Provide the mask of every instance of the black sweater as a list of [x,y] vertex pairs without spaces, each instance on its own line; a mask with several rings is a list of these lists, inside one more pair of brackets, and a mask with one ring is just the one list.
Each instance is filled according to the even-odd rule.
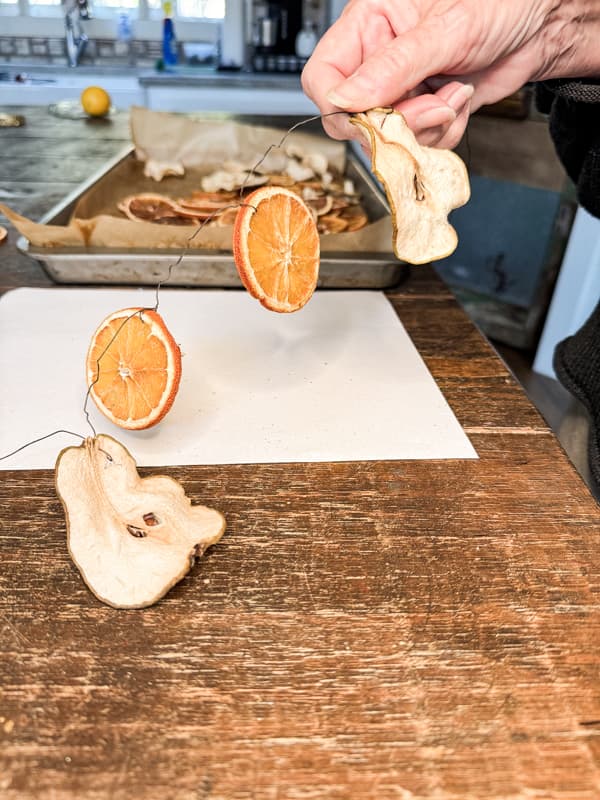
[[[600,80],[576,81],[557,80],[542,83],[537,86],[537,103],[539,110],[550,115],[550,131],[558,154],[567,172],[576,185],[580,205],[595,216],[600,218]],[[557,345],[554,356],[554,368],[561,383],[584,404],[590,414],[590,428],[588,448],[590,469],[593,478],[600,490],[600,301],[590,317],[580,330]]]
[[549,114],[550,130],[557,152],[568,174],[576,186],[580,205],[595,216],[600,217],[600,80],[589,80],[585,82],[577,80],[555,80],[537,84],[537,104],[540,111]]

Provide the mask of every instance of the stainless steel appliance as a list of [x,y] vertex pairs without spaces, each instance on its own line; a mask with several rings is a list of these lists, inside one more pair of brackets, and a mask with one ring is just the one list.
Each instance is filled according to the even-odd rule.
[[252,61],[253,70],[259,72],[300,72],[306,60],[296,56],[295,49],[296,38],[302,27],[302,4],[296,0],[275,0],[271,2],[262,3],[255,5],[254,38],[254,49]]

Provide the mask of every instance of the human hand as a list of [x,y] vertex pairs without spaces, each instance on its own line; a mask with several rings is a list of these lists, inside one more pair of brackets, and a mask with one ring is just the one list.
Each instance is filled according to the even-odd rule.
[[[499,101],[531,80],[599,73],[600,62],[592,41],[600,41],[600,0],[450,0],[350,0],[340,17],[321,39],[302,73],[303,89],[324,114],[337,110],[360,111],[379,106],[391,106],[402,113],[422,144],[452,148],[463,135],[470,113],[482,105]],[[357,138],[357,132],[342,114],[323,119],[325,130],[336,139]]]

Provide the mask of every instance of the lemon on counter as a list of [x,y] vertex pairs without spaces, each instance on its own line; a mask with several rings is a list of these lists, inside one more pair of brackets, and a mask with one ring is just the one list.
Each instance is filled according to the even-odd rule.
[[108,93],[100,87],[96,86],[90,86],[85,88],[81,95],[81,103],[84,110],[88,115],[95,117],[100,117],[104,116],[109,112],[111,105],[111,99]]

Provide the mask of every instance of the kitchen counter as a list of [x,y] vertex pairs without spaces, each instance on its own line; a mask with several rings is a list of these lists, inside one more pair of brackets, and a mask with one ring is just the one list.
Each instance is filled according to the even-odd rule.
[[179,67],[171,71],[159,72],[153,71],[139,76],[139,83],[145,94],[145,102],[148,107],[158,110],[181,111],[216,111],[255,114],[261,111],[266,114],[300,114],[309,115],[317,113],[317,108],[302,92],[299,74],[278,74],[219,71],[207,68],[191,68]]
[[[147,68],[107,65],[92,67],[85,64],[71,69],[61,65],[7,63],[0,66],[0,106],[45,104],[65,99],[77,98],[87,85],[98,83],[108,91],[116,108],[127,109],[131,104],[144,105],[156,110],[177,111],[218,111],[226,113],[269,114],[311,114],[316,112],[316,107],[302,92],[299,74],[218,71],[212,67],[177,67],[161,72]],[[15,75],[29,76],[25,83],[15,81]]]
[[211,66],[178,66],[162,71],[141,67],[105,64],[93,65],[82,64],[70,69],[67,65],[18,62],[6,62],[0,65],[0,82],[19,74],[24,75],[30,74],[51,79],[58,76],[84,77],[88,79],[100,80],[104,78],[137,78],[142,85],[169,85],[174,86],[189,85],[202,86],[211,85],[260,88],[293,89],[301,91],[300,74],[274,73],[261,73],[238,71],[220,71]]
[[218,71],[211,68],[182,67],[167,71],[140,72],[139,81],[142,86],[201,87],[210,86],[261,89],[268,89],[301,91],[300,74],[239,72],[233,71]]
[[[66,551],[64,518],[51,471],[3,471],[0,481],[0,794],[4,800],[130,800],[248,800],[254,798],[501,800],[592,800],[600,795],[600,697],[598,689],[600,618],[600,511],[554,437],[499,358],[429,268],[419,268],[387,295],[479,454],[479,460],[206,466],[186,466],[157,470],[179,479],[192,499],[221,509],[229,522],[225,538],[161,603],[144,611],[116,611],[99,603],[84,586]],[[27,127],[0,131],[0,183],[3,199],[25,213],[38,215],[122,146],[127,134],[126,114],[91,123],[48,118],[41,109],[26,109]],[[40,267],[15,251],[13,230],[0,251],[0,292],[18,286],[51,286]]]

